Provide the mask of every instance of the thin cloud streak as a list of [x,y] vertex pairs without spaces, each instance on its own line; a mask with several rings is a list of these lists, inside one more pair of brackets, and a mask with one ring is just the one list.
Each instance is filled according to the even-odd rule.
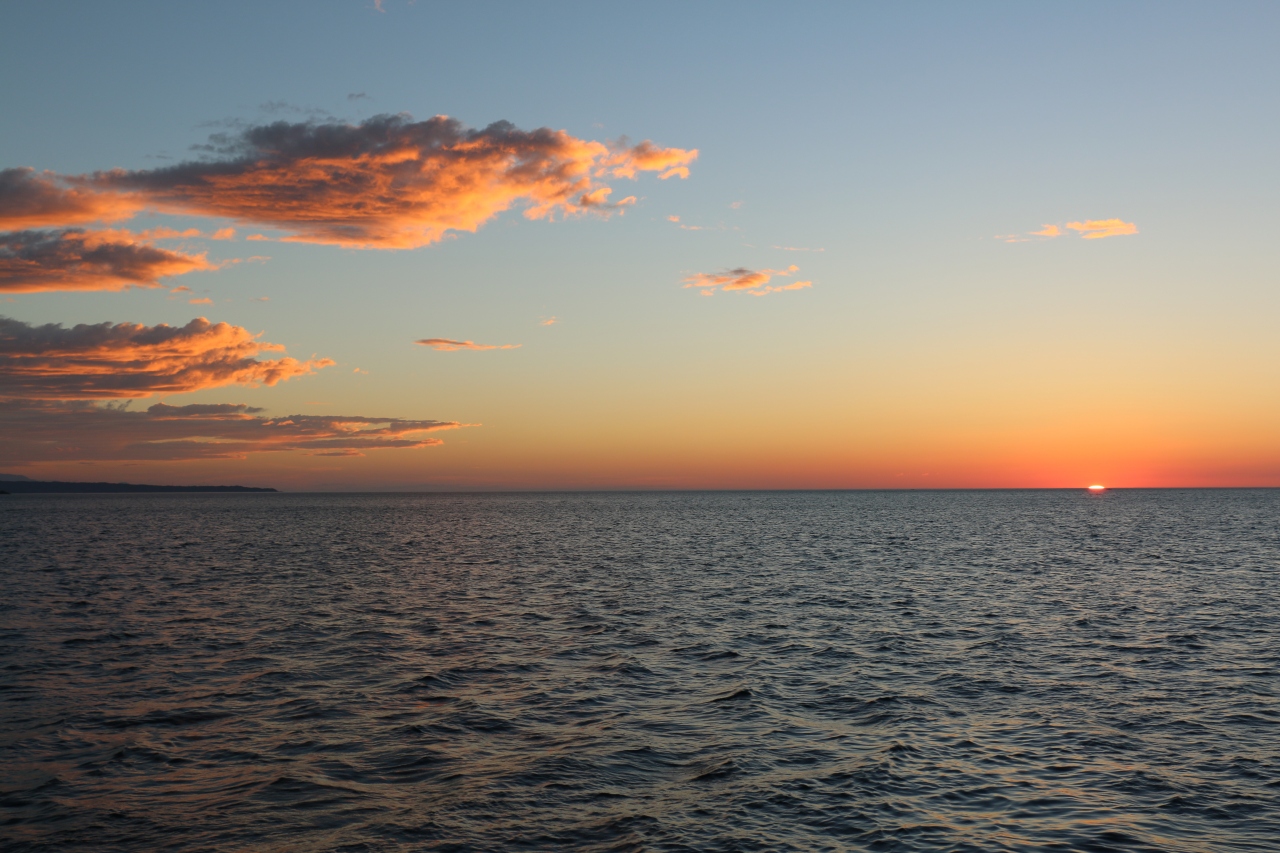
[[448,351],[471,350],[479,351],[488,350],[503,350],[521,348],[521,344],[494,345],[478,344],[469,340],[462,341],[440,338],[429,338],[415,341],[416,344],[427,346],[438,351]]
[[31,169],[7,170],[0,186],[0,226],[13,228],[119,218],[143,206],[168,213],[217,217],[282,231],[284,240],[362,248],[405,249],[437,242],[451,232],[472,232],[505,210],[519,205],[528,219],[546,219],[590,213],[609,215],[637,202],[633,195],[611,203],[608,178],[636,179],[640,172],[657,172],[660,179],[687,177],[698,150],[659,147],[647,140],[631,146],[625,139],[607,145],[546,128],[526,132],[505,121],[475,131],[444,115],[416,123],[407,115],[373,117],[360,124],[279,122],[251,127],[236,134],[215,134],[203,148],[212,158],[153,170],[113,170],[78,176],[36,175]]
[[[1138,230],[1136,224],[1113,218],[1102,220],[1090,220],[1066,223],[1065,228],[1076,232],[1084,239],[1096,239],[1137,234]],[[1014,234],[996,235],[996,239],[1009,243],[1029,242],[1036,238],[1043,240],[1052,239],[1068,235],[1068,231],[1064,231],[1062,226],[1055,224],[1044,224],[1041,230],[1028,232],[1024,235]]]
[[55,461],[180,461],[244,458],[252,454],[295,451],[318,456],[357,456],[372,450],[425,448],[443,442],[423,434],[467,426],[456,422],[339,415],[294,415],[272,418],[258,415],[262,410],[238,404],[172,406],[158,403],[143,411],[130,411],[122,406],[69,402],[0,402],[0,462],[7,465]]
[[[187,254],[150,245],[145,232],[137,235],[121,230],[91,231],[69,229],[53,231],[25,231],[0,233],[0,292],[83,291],[116,291],[134,287],[161,287],[160,279],[193,272],[217,269],[221,265],[209,262],[205,254]],[[181,232],[174,232],[173,236],[187,236]]]
[[1135,223],[1131,223],[1118,219],[1108,219],[1104,220],[1089,220],[1082,222],[1070,222],[1066,224],[1067,228],[1081,233],[1082,239],[1095,239],[1136,234],[1138,230]]
[[703,295],[711,295],[718,289],[724,291],[743,291],[753,295],[760,296],[778,292],[808,288],[812,286],[812,281],[798,281],[782,285],[768,285],[774,277],[792,276],[800,268],[792,264],[784,270],[765,269],[755,270],[742,267],[728,270],[720,273],[696,273],[683,279],[683,287],[701,289]]
[[57,323],[38,326],[0,316],[0,399],[51,400],[106,400],[188,392],[234,384],[271,386],[334,364],[330,359],[297,360],[289,357],[259,361],[262,352],[282,352],[285,347],[260,341],[246,329],[197,317],[183,327],[126,323],[79,324],[68,329]]

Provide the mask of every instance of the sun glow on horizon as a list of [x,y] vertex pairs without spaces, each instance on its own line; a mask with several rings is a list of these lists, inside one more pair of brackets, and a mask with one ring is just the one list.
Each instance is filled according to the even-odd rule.
[[1096,492],[1094,493],[1105,491],[1106,487],[1103,485],[1099,485],[1095,484],[1087,487],[1089,492]]

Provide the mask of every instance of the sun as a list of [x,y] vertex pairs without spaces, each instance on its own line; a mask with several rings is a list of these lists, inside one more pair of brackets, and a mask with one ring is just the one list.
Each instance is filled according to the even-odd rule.
[[1103,485],[1090,485],[1087,489],[1091,492],[1101,492],[1106,490],[1106,487]]

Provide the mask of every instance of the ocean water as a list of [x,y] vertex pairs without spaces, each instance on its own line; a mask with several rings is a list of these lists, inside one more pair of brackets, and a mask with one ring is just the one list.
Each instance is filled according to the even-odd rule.
[[441,495],[39,495],[0,497],[0,841],[4,850],[362,851],[471,850],[1277,851],[1280,841],[1280,491],[1058,491]]

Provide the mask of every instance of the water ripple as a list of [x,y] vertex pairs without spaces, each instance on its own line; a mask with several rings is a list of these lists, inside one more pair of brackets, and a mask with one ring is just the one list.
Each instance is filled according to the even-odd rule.
[[37,495],[0,498],[0,762],[0,837],[6,850],[190,849],[195,850],[1003,850],[1264,851],[1280,837],[1280,492],[1242,491],[1135,492],[797,493],[555,495]]

